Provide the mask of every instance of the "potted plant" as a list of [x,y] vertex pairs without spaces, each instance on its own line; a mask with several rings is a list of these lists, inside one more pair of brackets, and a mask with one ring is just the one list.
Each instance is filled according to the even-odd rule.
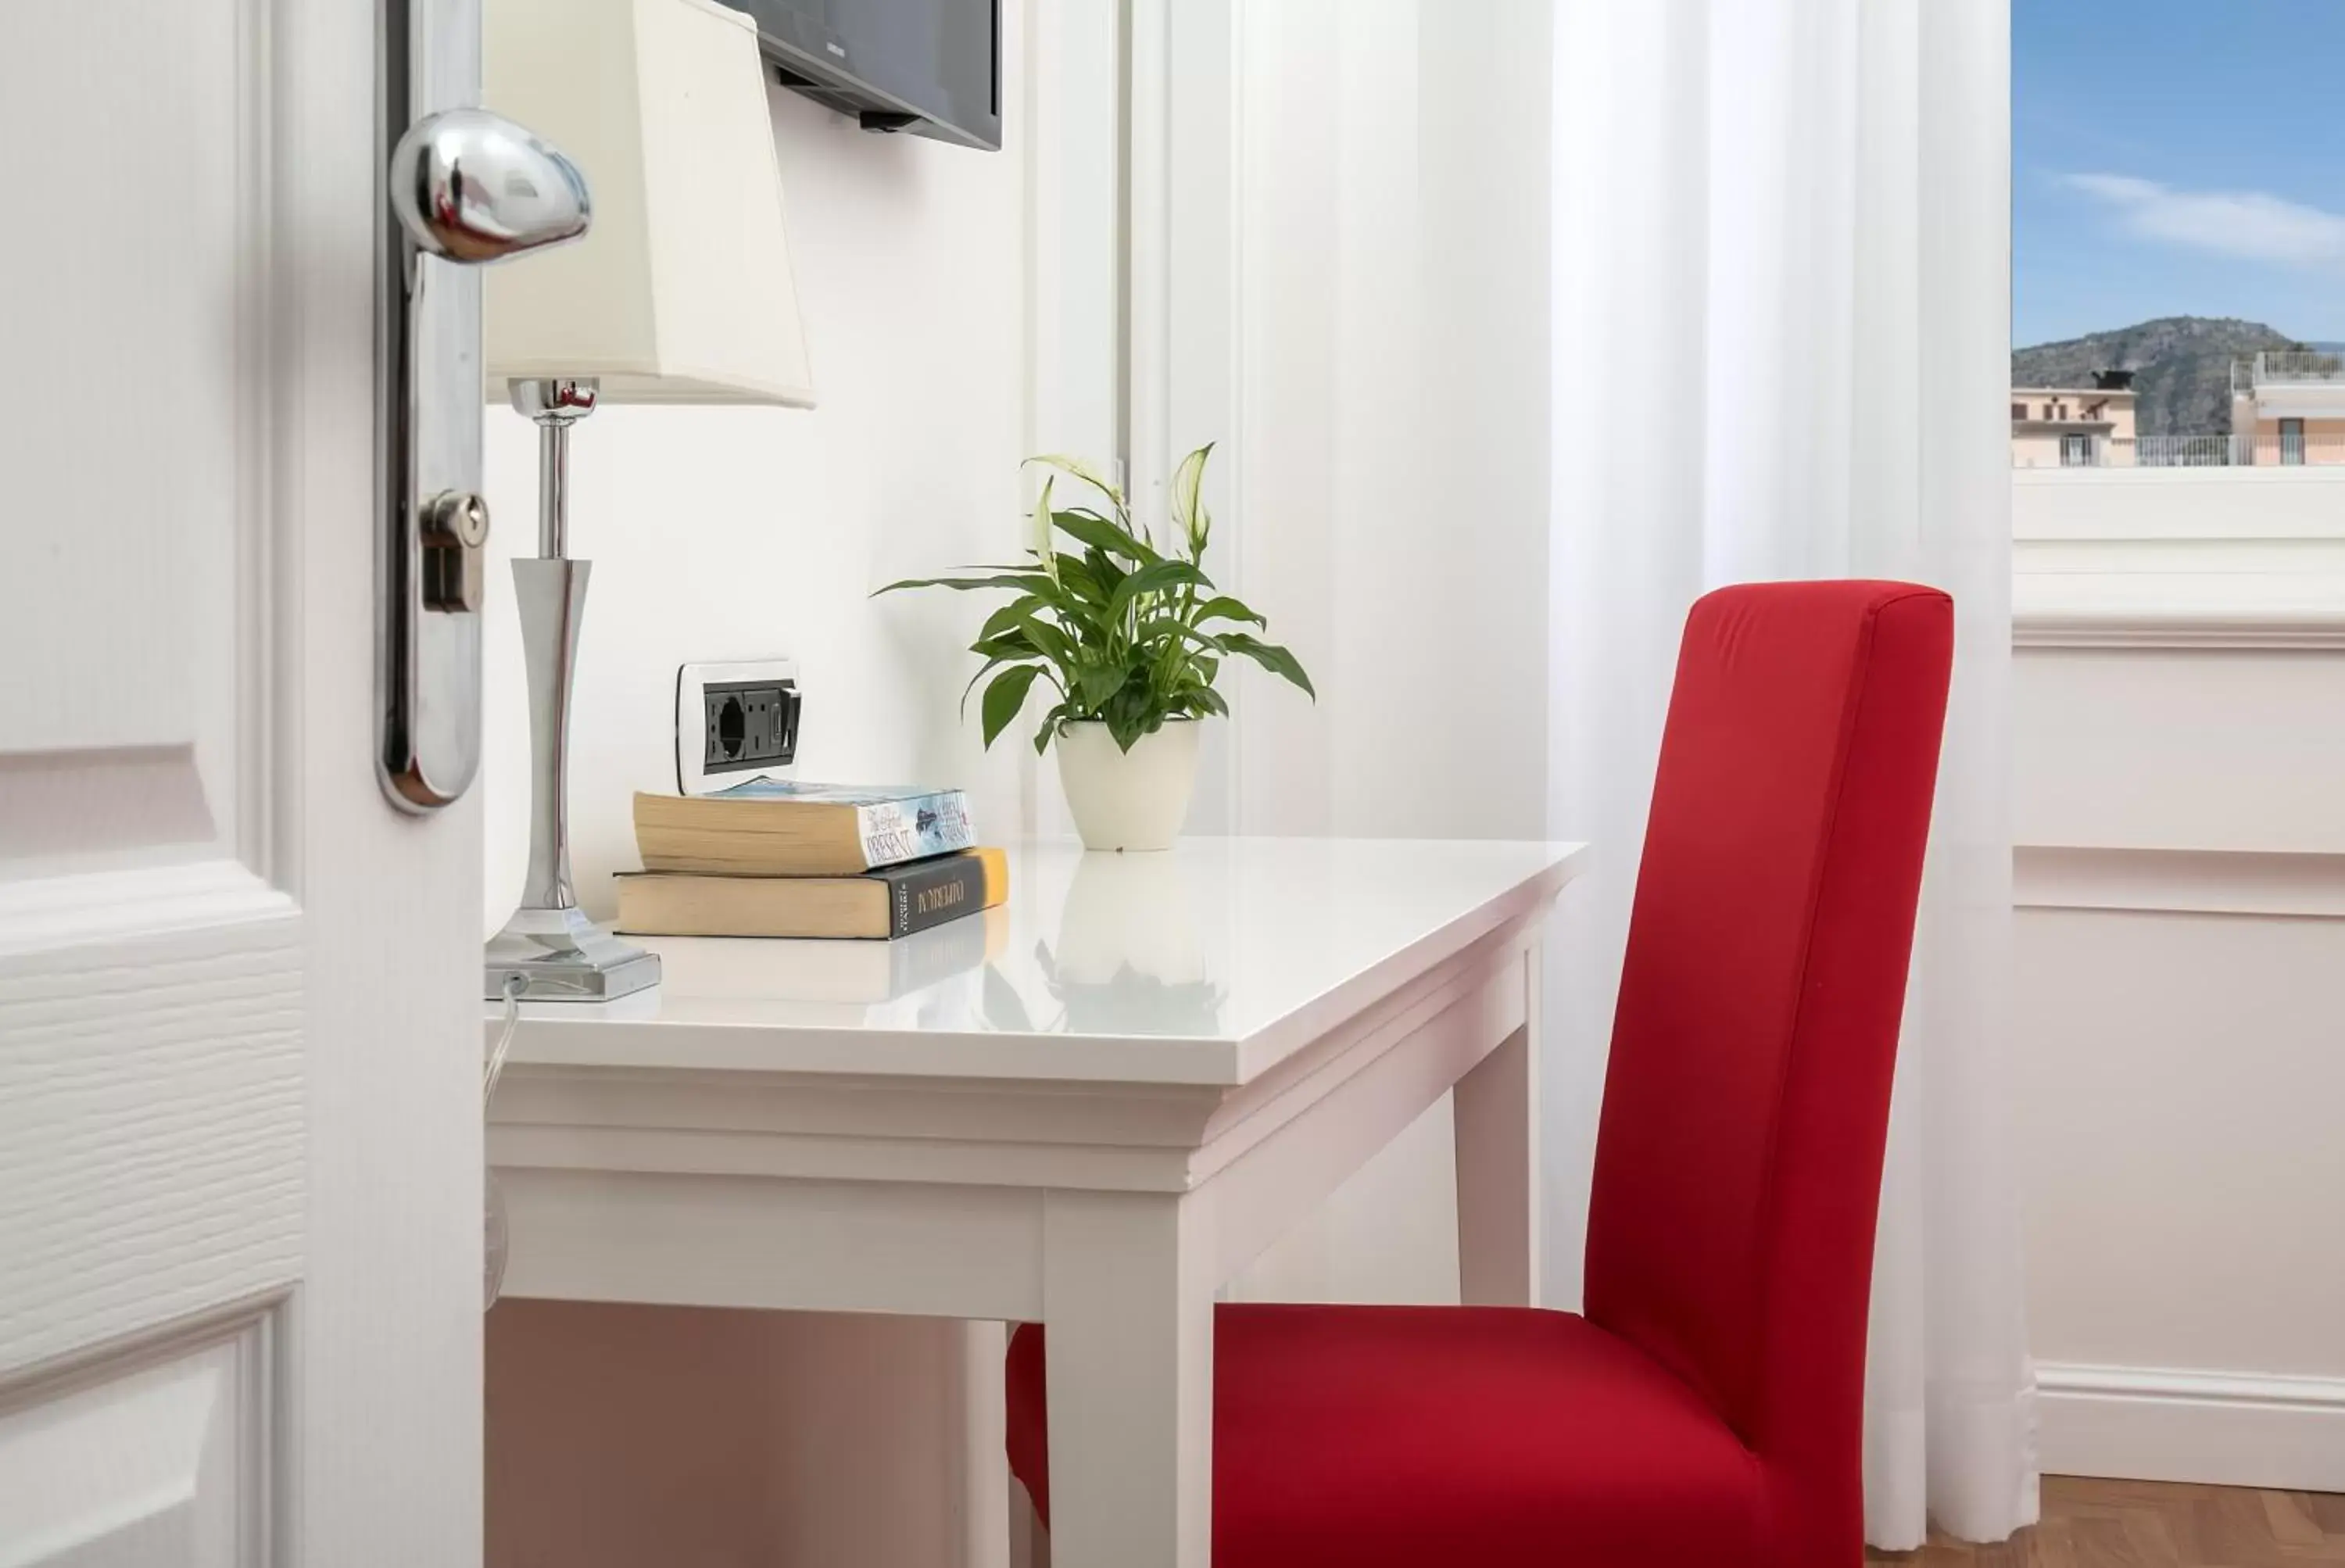
[[[1083,842],[1092,850],[1154,850],[1169,848],[1179,832],[1194,783],[1200,721],[1229,711],[1214,684],[1226,657],[1246,657],[1316,697],[1309,678],[1291,651],[1255,636],[1267,622],[1244,603],[1217,591],[1203,566],[1212,523],[1199,494],[1211,444],[1188,454],[1172,478],[1167,536],[1161,544],[1138,526],[1121,489],[1076,459],[1052,455],[1029,460],[1051,467],[1032,517],[1026,561],[1013,565],[965,567],[959,575],[891,583],[879,593],[925,587],[1004,591],[1015,596],[987,618],[970,649],[985,661],[963,693],[963,705],[983,681],[980,717],[987,747],[1021,713],[1037,680],[1047,681],[1057,697],[1033,738],[1038,755],[1057,740],[1062,785]],[[1086,486],[1105,503],[1053,508],[1052,485],[1063,475]]]

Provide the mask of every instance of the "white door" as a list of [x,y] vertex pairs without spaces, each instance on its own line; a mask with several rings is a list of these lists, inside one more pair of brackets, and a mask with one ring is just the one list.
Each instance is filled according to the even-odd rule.
[[[372,651],[379,18],[357,0],[9,0],[0,5],[0,1565],[455,1567],[479,1563],[481,1225],[478,818],[469,803],[424,819],[396,814],[375,782]],[[412,0],[425,25],[475,25],[468,0]]]

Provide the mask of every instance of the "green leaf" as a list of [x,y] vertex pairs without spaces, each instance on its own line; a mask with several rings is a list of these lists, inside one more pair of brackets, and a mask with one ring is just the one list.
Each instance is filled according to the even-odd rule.
[[1183,585],[1196,585],[1203,581],[1202,573],[1191,563],[1175,559],[1164,559],[1142,567],[1130,575],[1117,586],[1110,605],[1111,613],[1119,615],[1139,594],[1162,591]]
[[1229,710],[1225,700],[1221,694],[1208,687],[1201,687],[1187,694],[1187,701],[1197,711],[1227,718]]
[[1084,545],[1112,555],[1120,555],[1143,565],[1162,558],[1157,551],[1113,522],[1082,511],[1061,511],[1052,517],[1056,527]]
[[1293,654],[1284,647],[1262,642],[1246,634],[1233,632],[1221,635],[1221,641],[1227,651],[1251,658],[1264,668],[1288,680],[1315,698],[1315,691],[1307,675]]
[[1044,607],[1049,602],[1040,596],[1029,594],[1000,607],[987,619],[978,635],[978,642],[981,644],[1014,632],[1039,609]]
[[1160,728],[1167,716],[1164,708],[1153,699],[1145,686],[1127,686],[1110,700],[1101,715],[1122,750],[1128,752],[1138,739]]
[[1068,595],[1062,602],[1089,604],[1105,607],[1112,603],[1112,585],[1093,569],[1089,557],[1080,557],[1062,552],[1054,557],[1058,579],[1068,588]]
[[1022,628],[1017,630],[981,639],[969,645],[969,651],[980,657],[999,662],[1022,657],[1042,657],[1042,652]]
[[1062,702],[1047,714],[1032,742],[1039,756],[1045,751],[1051,740],[1059,731],[1064,721],[1074,717],[1074,708],[1071,702]]
[[1030,688],[1041,670],[1034,665],[1020,665],[1002,671],[986,689],[980,706],[983,743],[989,748],[1000,733],[1022,708]]
[[1023,627],[1026,636],[1036,645],[1046,657],[1063,668],[1072,669],[1078,661],[1080,638],[1071,637],[1067,632],[1036,619],[1029,619]]
[[1265,618],[1235,597],[1224,596],[1209,599],[1198,606],[1192,619],[1195,625],[1213,619],[1226,619],[1251,623],[1258,626],[1267,627]]
[[1056,586],[1047,575],[1031,572],[1015,572],[975,577],[947,577],[901,580],[875,590],[871,596],[909,589],[941,587],[962,591],[988,588],[1016,588],[1030,593],[1049,593]]
[[1030,653],[1021,654],[1004,654],[990,657],[965,686],[959,703],[959,712],[965,719],[967,703],[969,696],[986,677],[1003,665],[1012,663],[1022,657],[1029,658],[1039,657]]
[[1125,568],[1116,564],[1108,555],[1095,548],[1085,551],[1084,565],[1097,583],[1105,590],[1101,602],[1104,604],[1112,598],[1113,590],[1128,575]]
[[1087,708],[1099,708],[1124,687],[1125,670],[1112,666],[1092,666],[1078,671],[1074,696]]
[[1153,646],[1161,637],[1168,649],[1185,649],[1186,644],[1193,644],[1202,648],[1219,649],[1222,645],[1218,638],[1186,623],[1176,614],[1160,614],[1142,621],[1134,630],[1133,640],[1136,646]]

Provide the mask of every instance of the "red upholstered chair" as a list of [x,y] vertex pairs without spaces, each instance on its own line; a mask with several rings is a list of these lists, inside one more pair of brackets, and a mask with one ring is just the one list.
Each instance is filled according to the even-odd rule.
[[[1697,603],[1685,631],[1637,886],[1600,1122],[1586,1253],[1585,1316],[1538,1309],[1225,1305],[1216,1312],[1213,1560],[1218,1568],[1853,1568],[1862,1560],[1861,1426],[1869,1280],[1890,1089],[1949,677],[1953,606],[1935,590],[1893,583],[1823,582],[1729,587]],[[1009,1372],[1010,1463],[1048,1520],[1042,1333],[1030,1325],[1013,1337]]]

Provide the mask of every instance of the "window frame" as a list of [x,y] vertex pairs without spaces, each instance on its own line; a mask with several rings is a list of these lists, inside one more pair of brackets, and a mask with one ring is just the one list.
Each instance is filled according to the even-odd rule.
[[2246,468],[2017,468],[2013,470],[2014,644],[2020,647],[2285,647],[2345,648],[2345,464]]

